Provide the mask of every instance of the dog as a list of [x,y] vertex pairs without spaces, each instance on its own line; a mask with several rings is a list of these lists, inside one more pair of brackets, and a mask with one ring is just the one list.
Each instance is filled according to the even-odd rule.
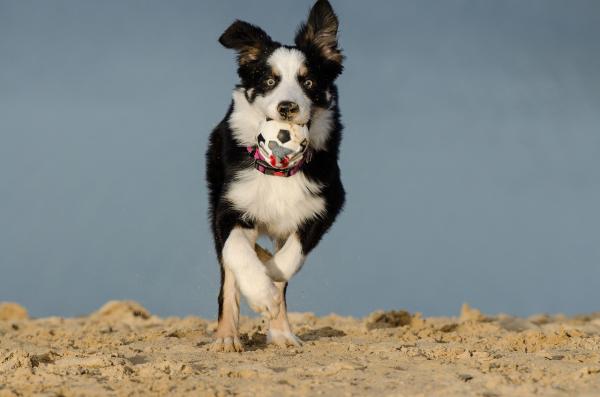
[[[288,281],[301,269],[306,258],[330,228],[341,211],[345,201],[345,192],[341,181],[338,160],[342,131],[335,80],[342,73],[344,56],[338,45],[338,19],[328,0],[318,0],[310,10],[308,18],[297,30],[294,45],[283,45],[275,41],[259,27],[237,19],[220,37],[219,42],[225,47],[236,51],[240,83],[233,90],[233,99],[224,118],[211,133],[206,158],[206,176],[209,193],[209,216],[218,260],[221,270],[221,284],[218,300],[218,324],[212,351],[244,351],[238,332],[240,291],[253,310],[269,319],[267,342],[283,347],[300,346],[302,342],[292,333],[287,317],[285,295]],[[268,172],[269,168],[253,155],[259,124],[270,119],[308,126],[309,146],[299,169]],[[273,256],[255,243],[260,235],[268,236],[274,244]]]

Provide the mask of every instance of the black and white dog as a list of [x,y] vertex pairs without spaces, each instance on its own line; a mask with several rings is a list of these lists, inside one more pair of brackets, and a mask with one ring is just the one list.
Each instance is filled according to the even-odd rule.
[[[342,128],[340,121],[335,80],[341,74],[343,57],[337,41],[338,20],[328,0],[318,0],[311,10],[307,21],[298,28],[294,46],[283,45],[273,40],[259,27],[237,20],[218,39],[222,45],[237,52],[239,83],[233,93],[233,100],[225,117],[212,133],[207,154],[207,179],[209,190],[210,218],[218,258],[221,268],[218,323],[213,351],[243,351],[238,335],[239,291],[243,294],[252,309],[270,318],[267,341],[283,347],[300,345],[299,339],[291,332],[286,313],[285,293],[288,281],[302,266],[307,256],[331,226],[343,207],[345,194],[340,178],[338,159]],[[255,146],[259,123],[271,119],[309,126],[309,155],[297,173],[280,176],[260,172],[249,152]],[[259,235],[267,235],[274,243],[275,253],[270,257],[255,244]]]

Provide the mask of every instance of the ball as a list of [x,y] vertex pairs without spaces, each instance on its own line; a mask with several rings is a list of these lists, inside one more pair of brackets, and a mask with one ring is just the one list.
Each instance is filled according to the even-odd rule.
[[308,128],[304,125],[299,125],[291,123],[273,120],[267,120],[260,124],[257,136],[257,146],[260,153],[271,167],[283,169],[292,167],[298,163],[302,158],[308,146]]

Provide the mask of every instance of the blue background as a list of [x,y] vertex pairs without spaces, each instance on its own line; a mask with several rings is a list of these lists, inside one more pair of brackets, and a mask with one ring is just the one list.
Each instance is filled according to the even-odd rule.
[[[540,311],[573,313],[600,310],[600,2],[592,0],[348,1],[333,1],[341,21],[340,41],[347,57],[345,74],[339,80],[345,134],[341,162],[349,199],[345,212],[288,288],[290,310],[363,315],[375,309],[403,308],[428,314],[455,314],[464,300],[488,312],[527,314]],[[136,299],[155,313],[215,315],[219,273],[208,229],[203,157],[209,132],[223,117],[236,81],[234,54],[218,45],[217,37],[237,17],[263,26],[276,40],[291,43],[296,26],[306,17],[311,1],[54,1],[0,0],[0,300],[18,301],[35,316],[85,314],[110,299]]]

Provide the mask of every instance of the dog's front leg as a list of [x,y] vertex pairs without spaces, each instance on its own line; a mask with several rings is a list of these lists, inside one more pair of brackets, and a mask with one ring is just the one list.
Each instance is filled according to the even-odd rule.
[[281,282],[286,282],[290,280],[294,274],[298,272],[304,263],[305,257],[302,250],[302,245],[296,233],[292,233],[287,239],[283,245],[275,254],[271,259],[265,262],[268,276],[274,281]]
[[224,244],[222,254],[224,265],[231,270],[239,287],[241,292],[247,300],[249,305],[253,310],[270,318],[276,318],[280,309],[281,297],[279,292],[273,282],[266,273],[265,268],[255,252],[254,246],[257,238],[257,232],[253,229],[246,229],[238,226],[232,229]]
[[[276,242],[276,253],[273,257],[268,251],[257,245],[255,248],[259,258],[264,263],[266,267],[271,267],[271,272],[267,274],[274,273],[283,278],[283,273],[290,277],[297,271],[305,259],[299,256],[301,253],[300,247],[296,245],[297,240],[294,234],[284,242]],[[274,282],[279,291],[281,299],[279,314],[274,318],[270,320],[269,327],[267,334],[267,343],[274,344],[283,348],[290,346],[298,347],[302,345],[302,341],[293,334],[288,320],[286,298],[287,282]],[[282,249],[287,245],[286,252]],[[282,268],[277,267],[278,263]]]

